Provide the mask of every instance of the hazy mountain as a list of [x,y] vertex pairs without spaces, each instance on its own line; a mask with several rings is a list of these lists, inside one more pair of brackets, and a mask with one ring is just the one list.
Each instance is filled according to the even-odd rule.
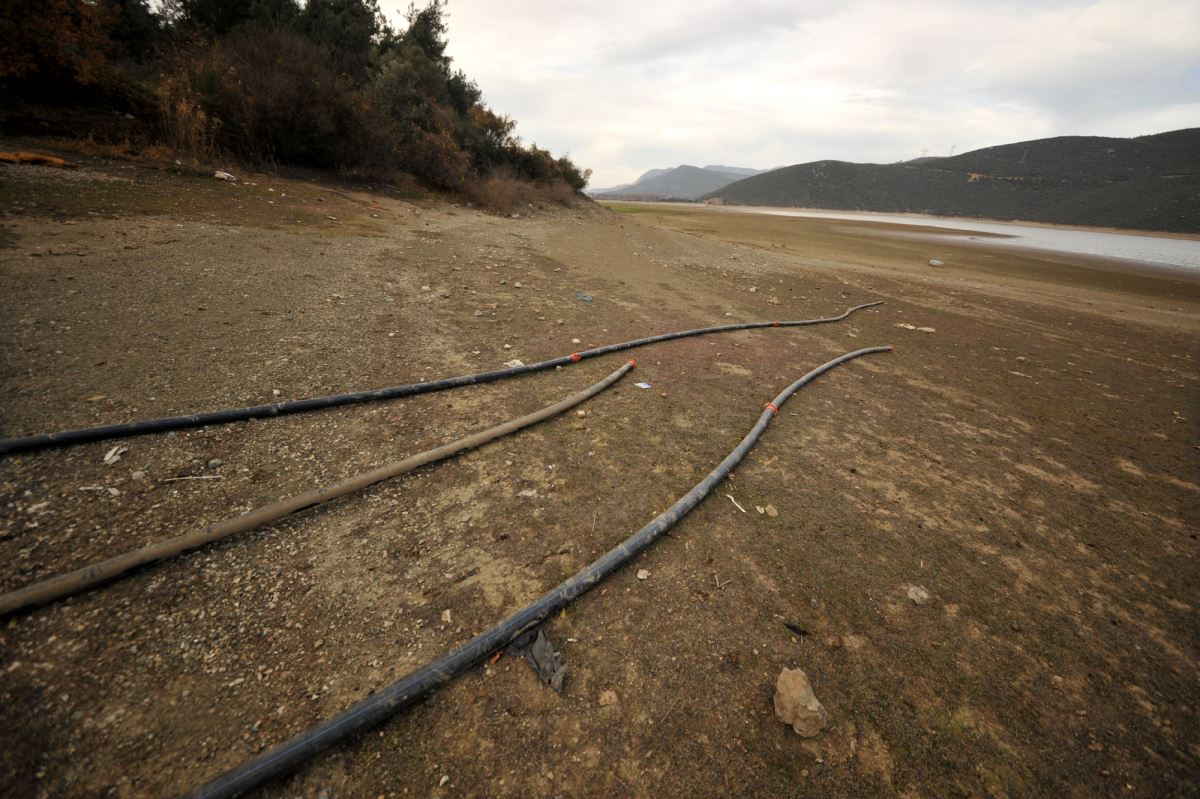
[[693,200],[750,175],[758,174],[759,170],[737,167],[716,166],[696,167],[688,164],[673,168],[649,170],[633,183],[605,189],[593,189],[588,192],[594,197],[637,199],[678,199]]
[[986,148],[950,157],[929,158],[889,165],[820,161],[785,167],[730,183],[707,194],[733,204],[801,207],[888,212],[908,212],[1184,232],[1200,232],[1200,127],[1137,138],[1057,137]]

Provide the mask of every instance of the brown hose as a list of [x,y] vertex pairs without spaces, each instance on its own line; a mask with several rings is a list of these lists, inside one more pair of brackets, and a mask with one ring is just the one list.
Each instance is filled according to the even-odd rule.
[[562,413],[596,395],[614,383],[637,365],[633,359],[593,386],[545,408],[441,446],[374,469],[355,476],[248,512],[166,540],[140,548],[70,572],[52,577],[0,596],[0,616],[33,606],[47,603],[115,578],[142,565],[169,558],[211,542],[246,531],[296,512],[353,492],[387,479],[476,447]]

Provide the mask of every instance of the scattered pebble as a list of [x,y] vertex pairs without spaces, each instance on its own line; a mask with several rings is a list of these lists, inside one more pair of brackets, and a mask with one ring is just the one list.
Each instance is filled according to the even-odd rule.
[[827,726],[829,721],[827,712],[820,701],[816,698],[806,674],[801,669],[784,669],[778,675],[774,701],[775,716],[782,722],[791,725],[795,732],[802,737],[815,737]]
[[768,504],[765,508],[766,515],[770,517],[778,517],[779,513],[777,509],[771,504]]
[[644,580],[648,579],[651,575],[650,571],[646,569],[640,569],[636,575],[638,580]]
[[217,458],[213,458],[208,461],[207,466],[210,469],[214,469],[218,468],[224,464],[224,460]]
[[618,700],[617,694],[611,689],[602,692],[599,697],[599,706],[605,707],[617,704]]
[[131,475],[131,479],[134,481],[140,481],[146,478],[146,472],[142,470],[136,470]]
[[571,343],[574,344],[580,344],[582,343],[581,339],[577,338],[572,338]]
[[444,609],[441,615],[442,622],[447,623],[451,623],[452,619],[452,614],[450,609]]
[[922,605],[928,602],[930,598],[930,594],[923,586],[915,585],[910,585],[907,590],[907,597],[915,604]]

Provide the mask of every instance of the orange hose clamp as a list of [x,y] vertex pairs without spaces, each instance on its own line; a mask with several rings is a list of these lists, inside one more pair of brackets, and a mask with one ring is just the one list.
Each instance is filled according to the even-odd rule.
[[764,406],[772,411],[775,415],[779,412],[778,407],[773,402],[769,402]]
[[570,356],[571,361],[576,363],[582,360],[582,356],[578,353],[572,353]]

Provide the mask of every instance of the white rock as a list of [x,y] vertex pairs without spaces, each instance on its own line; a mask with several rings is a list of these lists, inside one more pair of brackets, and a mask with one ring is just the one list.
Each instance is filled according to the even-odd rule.
[[907,597],[915,604],[922,605],[928,602],[930,598],[930,594],[923,586],[915,585],[910,585],[907,589]]
[[651,572],[646,569],[640,569],[637,573],[637,579],[642,580],[646,580],[651,576]]

